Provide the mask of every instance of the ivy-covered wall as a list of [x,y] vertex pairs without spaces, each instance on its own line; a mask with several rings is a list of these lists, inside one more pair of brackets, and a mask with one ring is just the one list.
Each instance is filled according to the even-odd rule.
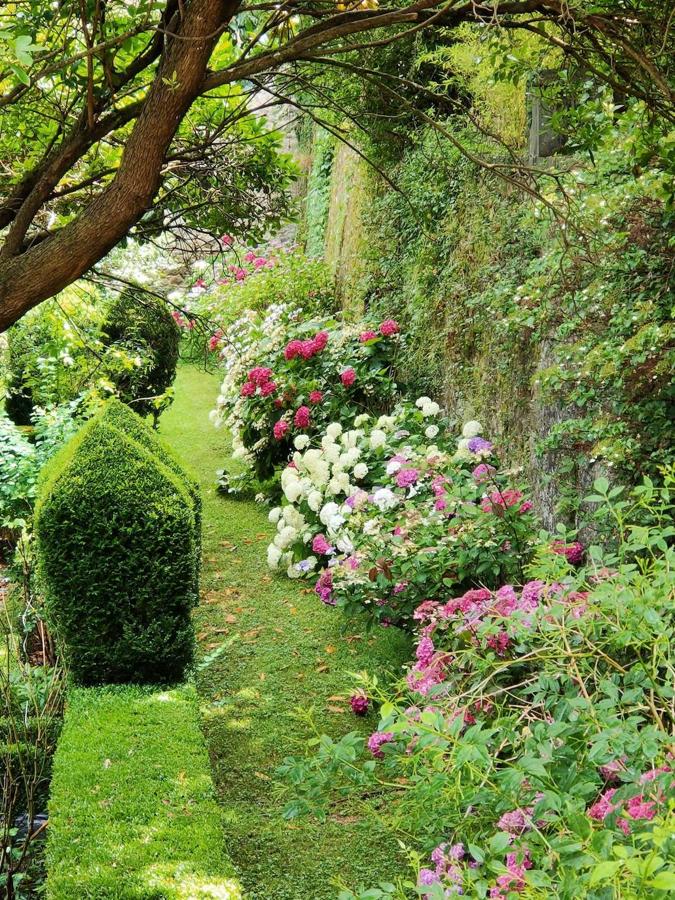
[[[673,401],[668,373],[673,361],[667,278],[674,259],[665,234],[658,230],[665,213],[658,176],[617,171],[622,135],[612,134],[614,152],[598,160],[590,174],[579,168],[584,193],[573,224],[591,235],[582,242],[586,255],[569,250],[559,223],[553,223],[522,192],[470,162],[430,129],[416,133],[390,175],[401,191],[391,190],[352,150],[333,144],[330,165],[313,166],[308,189],[325,198],[323,253],[335,274],[344,306],[399,319],[409,342],[401,375],[414,390],[435,395],[459,419],[478,417],[515,465],[524,467],[549,525],[561,512],[574,522],[579,499],[597,474],[615,471],[627,481],[668,462],[668,404]],[[328,156],[323,135],[322,160]]]

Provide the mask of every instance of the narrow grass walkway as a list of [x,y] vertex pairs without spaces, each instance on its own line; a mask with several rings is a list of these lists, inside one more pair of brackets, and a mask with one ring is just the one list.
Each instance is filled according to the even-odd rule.
[[218,389],[218,379],[194,368],[182,367],[176,383],[176,403],[162,418],[161,432],[201,479],[204,501],[204,559],[202,604],[197,613],[198,638],[205,654],[237,635],[228,651],[201,674],[198,685],[217,787],[228,825],[226,848],[240,875],[249,900],[335,900],[335,880],[371,886],[403,870],[396,843],[382,827],[372,807],[352,801],[322,823],[305,819],[288,822],[282,818],[283,800],[275,786],[274,770],[285,755],[300,751],[304,740],[312,736],[310,726],[295,716],[295,709],[314,710],[318,729],[337,736],[354,729],[374,730],[378,721],[373,713],[363,722],[352,715],[348,702],[348,673],[366,668],[397,671],[407,656],[407,643],[399,632],[383,630],[375,638],[344,632],[341,614],[322,605],[309,586],[270,575],[266,565],[266,547],[272,532],[263,506],[222,496],[214,489],[215,473],[227,457],[227,435],[212,426],[207,418]]

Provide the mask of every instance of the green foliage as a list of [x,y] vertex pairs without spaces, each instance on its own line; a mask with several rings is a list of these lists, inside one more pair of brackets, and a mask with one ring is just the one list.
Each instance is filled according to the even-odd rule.
[[[466,896],[485,897],[513,892],[535,898],[666,898],[675,878],[672,751],[673,652],[675,583],[672,516],[674,479],[671,471],[660,486],[647,481],[630,493],[599,478],[590,499],[618,539],[614,551],[591,548],[585,569],[555,566],[559,578],[551,584],[550,551],[543,546],[519,601],[510,585],[480,601],[475,592],[420,607],[417,658],[397,693],[362,675],[361,686],[381,703],[379,732],[385,739],[370,758],[362,755],[363,741],[353,732],[337,741],[324,736],[314,740],[309,758],[288,758],[281,769],[291,784],[290,816],[311,810],[325,814],[328,802],[350,790],[388,792],[388,816],[410,847],[415,867],[427,880],[410,881],[391,892],[397,898],[418,896],[423,885],[430,898],[446,896],[443,889],[460,883]],[[500,650],[493,639],[501,633],[506,639]]]
[[0,416],[0,528],[16,529],[24,526],[32,514],[40,468],[75,431],[78,427],[79,403],[74,402],[42,412],[34,418],[33,441],[28,440],[25,429],[20,429],[10,419]]
[[79,689],[71,691],[62,736],[56,753],[50,803],[47,896],[50,900],[202,900],[213,898],[236,900],[241,896],[230,861],[223,850],[222,816],[214,796],[209,762],[204,745],[194,691],[186,686],[165,693],[136,687],[96,689]]
[[104,343],[110,348],[108,370],[111,378],[121,399],[142,416],[156,412],[154,401],[166,393],[174,381],[179,352],[180,331],[167,306],[161,301],[129,291],[123,291],[112,301],[102,327]]
[[163,464],[158,456],[99,416],[90,420],[49,465],[42,480],[36,511],[36,530],[41,579],[44,585],[48,615],[56,630],[67,665],[76,679],[84,684],[124,681],[170,682],[180,679],[192,659],[193,641],[190,610],[195,601],[196,549],[194,503],[183,478]]
[[308,255],[319,256],[323,253],[325,245],[325,235],[330,203],[331,183],[331,172],[336,146],[336,139],[323,129],[317,129],[312,145],[312,167],[308,177],[306,200],[305,229],[306,228],[305,244]]

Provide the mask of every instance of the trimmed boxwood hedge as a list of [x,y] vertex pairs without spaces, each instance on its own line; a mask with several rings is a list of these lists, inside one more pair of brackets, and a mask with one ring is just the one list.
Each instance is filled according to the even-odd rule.
[[105,688],[79,688],[70,692],[63,730],[54,760],[47,845],[47,900],[225,900],[239,900],[241,893],[224,846],[222,813],[215,800],[209,762],[202,735],[194,690],[188,687],[163,692],[148,688],[118,686]]
[[106,420],[105,410],[85,424],[79,433],[49,462],[40,485],[35,518],[39,573],[44,588],[47,613],[70,671],[78,683],[142,682],[168,683],[180,680],[192,659],[194,638],[190,612],[195,600],[198,553],[194,499],[181,474],[161,461],[158,455]]
[[160,459],[160,461],[184,481],[192,499],[195,522],[196,559],[195,576],[195,604],[199,597],[199,580],[201,561],[202,500],[199,485],[196,479],[185,467],[170,447],[145,423],[141,417],[132,411],[128,405],[115,398],[111,398],[106,404],[101,415],[102,421],[122,431]]

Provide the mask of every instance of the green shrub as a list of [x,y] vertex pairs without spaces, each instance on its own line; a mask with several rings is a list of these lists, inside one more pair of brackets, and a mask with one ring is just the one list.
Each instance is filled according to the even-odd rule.
[[141,415],[157,414],[157,407],[154,401],[162,396],[172,384],[175,376],[179,353],[180,332],[166,305],[160,301],[128,291],[119,294],[109,307],[106,319],[103,325],[104,341],[111,349],[122,351],[119,357],[120,365],[115,367],[114,362],[115,356],[109,352],[107,356],[107,372],[115,384],[120,398]]
[[89,684],[112,682],[168,682],[180,679],[192,658],[193,638],[190,611],[195,599],[197,555],[194,504],[184,479],[135,439],[110,424],[100,414],[89,421],[56,456],[45,470],[36,505],[36,530],[39,571],[44,588],[47,613],[67,664],[78,682]]
[[194,691],[185,687],[165,693],[136,687],[76,690],[70,694],[64,727],[54,762],[47,855],[48,868],[47,897],[51,900],[197,900],[208,898],[234,900],[241,895],[224,849],[221,813],[214,798],[208,758],[200,729]]
[[196,478],[188,472],[171,448],[162,440],[124,403],[112,397],[105,406],[101,415],[102,420],[121,431],[157,457],[161,463],[183,480],[192,500],[195,528],[195,604],[199,596],[199,578],[201,563],[201,538],[202,504],[200,488]]

